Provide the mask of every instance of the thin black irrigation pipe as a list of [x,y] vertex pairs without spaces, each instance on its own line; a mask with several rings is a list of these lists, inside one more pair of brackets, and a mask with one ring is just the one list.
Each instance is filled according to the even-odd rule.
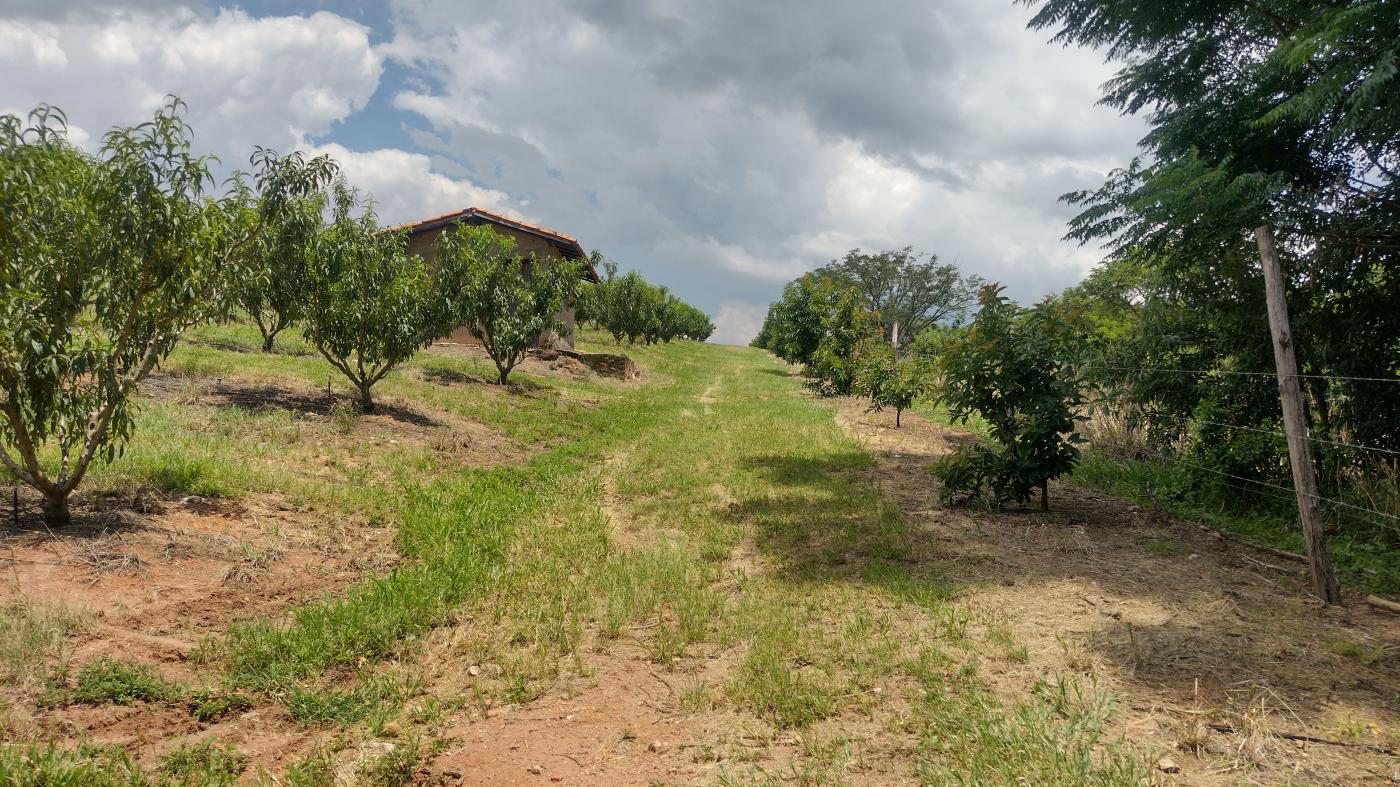
[[[1129,371],[1153,373],[1187,374],[1198,375],[1225,375],[1275,378],[1279,376],[1276,372],[1261,372],[1212,369],[1208,370],[1174,369],[1155,367],[1138,367],[1099,365],[1083,365],[1077,368],[1119,371]],[[1296,373],[1289,373],[1284,376],[1308,379],[1338,380],[1400,384],[1400,378],[1386,378]]]

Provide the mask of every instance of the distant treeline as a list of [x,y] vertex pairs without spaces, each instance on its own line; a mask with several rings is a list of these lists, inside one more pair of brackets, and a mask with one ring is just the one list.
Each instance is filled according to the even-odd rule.
[[600,282],[583,284],[578,294],[575,319],[606,331],[620,344],[625,339],[630,345],[639,341],[651,344],[679,339],[707,341],[716,328],[705,313],[678,298],[665,287],[650,284],[635,270],[619,277],[617,264],[596,251],[591,255],[595,268],[604,271]]

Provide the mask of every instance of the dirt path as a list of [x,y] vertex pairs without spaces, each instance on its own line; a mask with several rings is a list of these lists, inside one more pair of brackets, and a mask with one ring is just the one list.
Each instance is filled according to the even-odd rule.
[[893,414],[866,414],[859,402],[847,401],[840,406],[836,421],[877,459],[873,479],[916,527],[924,560],[935,561],[966,587],[958,602],[1005,621],[1027,649],[1024,668],[1000,670],[996,688],[1008,697],[1024,696],[1036,681],[1064,672],[1079,675],[1088,692],[1116,700],[1109,724],[1114,735],[1158,758],[1164,778],[1195,784],[1280,783],[1394,783],[1400,775],[1400,619],[1357,603],[1327,610],[1305,598],[1302,568],[1196,526],[1091,490],[1060,483],[1051,486],[1052,513],[949,510],[939,502],[927,466],[970,436],[906,413],[902,430],[893,430]]

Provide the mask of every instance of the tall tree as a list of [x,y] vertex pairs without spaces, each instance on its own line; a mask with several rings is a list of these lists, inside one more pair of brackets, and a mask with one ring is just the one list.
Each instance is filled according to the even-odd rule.
[[[1314,430],[1328,441],[1333,411],[1351,420],[1351,435],[1388,448],[1400,447],[1400,414],[1382,402],[1394,397],[1393,385],[1374,385],[1373,380],[1400,381],[1400,343],[1379,338],[1400,336],[1400,314],[1382,305],[1400,294],[1400,192],[1400,7],[1386,0],[1258,0],[1244,3],[1210,0],[1180,4],[1156,4],[1125,0],[1020,0],[1039,9],[1031,25],[1057,29],[1056,40],[1102,48],[1124,65],[1107,85],[1103,102],[1129,113],[1146,112],[1151,129],[1141,144],[1147,157],[1114,174],[1104,188],[1067,197],[1084,210],[1071,224],[1071,238],[1110,242],[1117,256],[1144,255],[1167,273],[1199,281],[1202,262],[1260,255],[1265,245],[1254,237],[1279,235],[1278,256],[1287,279],[1270,297],[1276,307],[1286,299],[1295,319],[1288,343],[1303,368],[1278,370],[1285,380],[1301,371],[1309,375]],[[1252,264],[1238,297],[1260,289],[1260,270]],[[1245,346],[1258,345],[1258,335],[1229,337]],[[1378,341],[1356,342],[1357,335],[1377,337]]]
[[901,348],[919,333],[939,323],[959,321],[976,301],[982,282],[977,276],[963,276],[955,265],[939,263],[936,255],[916,253],[910,246],[900,249],[868,254],[858,249],[848,252],[844,257],[816,270],[816,276],[834,278],[855,288],[864,300],[867,309],[879,315],[885,337],[890,340],[897,324]]

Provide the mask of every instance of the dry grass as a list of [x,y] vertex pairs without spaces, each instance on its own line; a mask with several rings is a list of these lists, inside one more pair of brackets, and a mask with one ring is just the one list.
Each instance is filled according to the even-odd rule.
[[95,574],[115,573],[126,574],[136,574],[145,570],[145,563],[136,553],[123,550],[120,536],[102,536],[73,543],[72,557],[75,563]]
[[92,613],[62,605],[41,607],[21,599],[0,610],[0,682],[22,688],[31,688],[40,684],[47,673],[47,662],[61,655],[68,636],[86,630],[93,624]]

